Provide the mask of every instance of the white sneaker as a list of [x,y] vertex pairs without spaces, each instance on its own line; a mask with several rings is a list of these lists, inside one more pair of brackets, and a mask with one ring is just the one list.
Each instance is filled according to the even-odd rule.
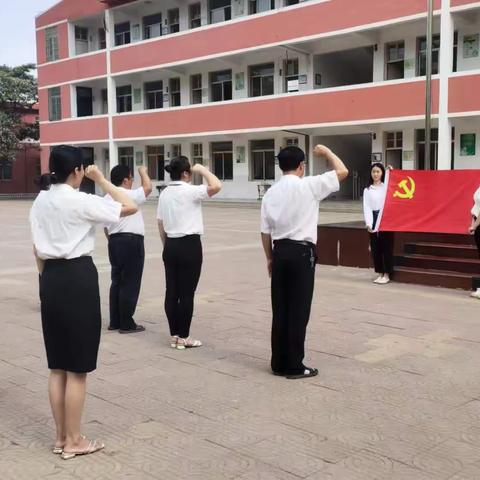
[[478,290],[472,292],[470,295],[471,297],[475,298],[480,299],[480,289],[476,289]]
[[387,277],[381,277],[377,283],[380,284],[388,284],[390,281],[391,280]]
[[379,284],[382,283],[383,278],[384,277],[380,276],[374,280],[373,283]]

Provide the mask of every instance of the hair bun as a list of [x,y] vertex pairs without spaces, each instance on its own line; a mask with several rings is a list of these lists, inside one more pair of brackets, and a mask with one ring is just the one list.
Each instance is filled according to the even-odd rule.
[[164,168],[166,172],[170,174],[172,170],[171,165],[166,165]]
[[50,184],[54,184],[58,183],[58,178],[55,172],[51,172],[49,175]]

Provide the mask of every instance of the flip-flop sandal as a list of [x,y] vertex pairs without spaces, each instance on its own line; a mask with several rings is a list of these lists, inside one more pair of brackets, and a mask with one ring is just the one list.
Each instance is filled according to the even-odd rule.
[[318,374],[318,369],[314,368],[305,368],[304,373],[292,375],[287,375],[286,378],[289,379],[299,379],[317,376]]
[[88,446],[85,450],[81,451],[73,452],[69,452],[63,451],[61,455],[62,460],[66,460],[71,459],[78,455],[85,455],[92,454],[101,450],[106,446],[103,443],[96,440],[91,440]]

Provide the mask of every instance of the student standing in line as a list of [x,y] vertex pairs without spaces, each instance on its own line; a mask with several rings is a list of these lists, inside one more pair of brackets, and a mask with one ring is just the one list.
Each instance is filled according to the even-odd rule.
[[371,165],[369,186],[364,189],[363,198],[363,207],[365,223],[370,239],[370,247],[375,269],[378,276],[373,282],[377,284],[386,284],[390,282],[390,277],[393,270],[393,237],[391,232],[378,232],[378,221],[381,212],[384,206],[386,193],[385,176],[385,167],[380,163],[375,163]]
[[261,215],[261,235],[271,281],[272,321],[271,344],[272,350],[271,367],[274,374],[291,379],[310,377],[318,374],[318,369],[304,366],[304,346],[307,326],[309,319],[314,286],[319,202],[330,194],[339,190],[339,182],[348,177],[348,170],[340,159],[328,148],[322,145],[317,145],[314,150],[315,155],[326,157],[333,170],[320,175],[303,178],[305,171],[305,154],[299,147],[286,147],[278,153],[279,166],[283,173],[282,178],[268,190],[262,200]]
[[[164,248],[163,252],[166,280],[165,309],[169,324],[172,348],[182,349],[202,346],[202,342],[190,337],[190,328],[194,306],[194,295],[200,276],[203,257],[202,251],[201,236],[204,231],[201,205],[202,201],[218,193],[221,189],[222,185],[219,179],[204,166],[197,164],[192,167],[186,157],[182,156],[174,158],[165,168],[170,175],[172,181],[162,192],[159,198],[157,214],[159,232]],[[196,186],[190,184],[194,172],[201,175],[207,184]]]
[[[86,392],[86,375],[96,369],[101,327],[101,318],[98,274],[91,256],[94,249],[95,225],[118,221],[120,217],[134,214],[137,210],[135,203],[126,194],[106,180],[96,166],[88,166],[84,171],[81,149],[70,146],[62,145],[53,148],[50,156],[51,188],[40,193],[34,202],[30,212],[30,219],[35,255],[41,277],[40,286],[42,327],[50,375],[49,380],[49,398],[56,426],[56,440],[53,453],[61,454],[64,459],[95,452],[105,447],[102,442],[87,439],[81,435],[80,427]],[[111,195],[113,202],[97,196],[78,191],[84,176],[92,180],[105,192]]]
[[[111,283],[109,300],[110,306],[110,319],[109,330],[118,330],[122,334],[141,332],[145,330],[144,326],[136,324],[133,317],[137,304],[140,291],[143,272],[145,255],[144,244],[145,227],[142,213],[140,210],[133,215],[122,218],[116,223],[105,225],[105,233],[108,239],[108,249],[111,266]],[[140,188],[132,189],[133,177],[129,167],[125,165],[116,165],[111,171],[111,182],[125,193],[139,206],[144,203],[152,190],[152,184],[145,167],[141,166],[138,170],[141,180]],[[108,194],[107,198],[112,199]]]
[[[474,204],[471,210],[471,214],[472,218],[471,225],[469,229],[469,233],[474,236],[475,244],[476,244],[479,256],[480,258],[480,187],[475,191],[473,199]],[[480,299],[480,278],[474,276],[473,281],[473,291],[470,295],[474,298]]]

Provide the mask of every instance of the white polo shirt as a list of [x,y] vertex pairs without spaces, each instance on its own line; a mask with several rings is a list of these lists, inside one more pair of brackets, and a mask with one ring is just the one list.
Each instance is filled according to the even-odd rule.
[[[123,217],[117,222],[109,224],[105,224],[105,227],[110,235],[118,233],[131,233],[143,236],[145,235],[145,228],[143,214],[140,209],[134,214],[129,216]],[[124,192],[139,206],[145,202],[146,198],[143,186],[136,189],[126,189],[122,187],[117,187]],[[112,197],[108,194],[104,197],[110,201],[113,201]]]
[[295,175],[285,175],[267,191],[262,201],[261,214],[261,233],[270,234],[273,240],[286,239],[301,241],[306,241],[316,244],[317,240],[317,231],[319,211],[319,202],[330,194],[339,190],[339,182],[335,170],[320,175],[301,178]]
[[188,183],[181,181],[173,181],[163,190],[159,197],[157,213],[157,219],[162,220],[164,229],[168,237],[172,238],[176,238],[195,234],[202,235],[204,231],[201,204],[201,202],[209,197],[206,185],[194,186]]
[[42,259],[71,259],[79,257],[92,255],[95,243],[95,225],[110,222],[117,222],[120,218],[122,205],[118,202],[110,201],[92,194],[77,191],[67,184],[54,185],[47,191],[41,191],[35,200],[30,212],[30,221],[33,240],[38,256]]

